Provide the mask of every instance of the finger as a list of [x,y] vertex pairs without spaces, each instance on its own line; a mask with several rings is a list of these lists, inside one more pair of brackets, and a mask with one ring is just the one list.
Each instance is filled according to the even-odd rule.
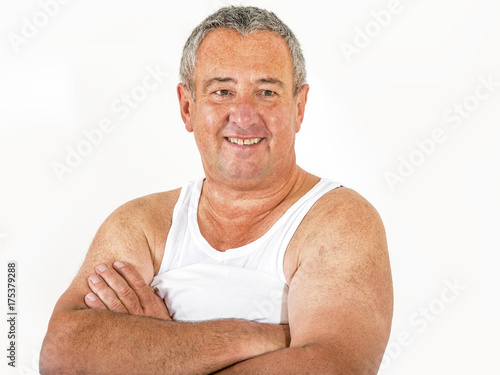
[[100,264],[96,269],[96,271],[113,291],[119,301],[113,301],[114,303],[123,305],[129,314],[136,315],[145,315],[139,299],[136,293],[128,283],[118,272],[104,264]]
[[116,261],[113,266],[125,279],[138,296],[143,310],[146,316],[164,319],[170,319],[170,316],[164,302],[163,301],[144,280],[137,270],[132,266],[120,261]]
[[89,293],[85,296],[84,301],[87,306],[88,307],[92,309],[108,309],[95,293]]
[[88,279],[88,284],[92,291],[101,301],[106,308],[112,311],[122,313],[128,313],[128,311],[114,292],[100,276],[93,274]]
[[153,288],[153,290],[155,294],[155,299],[157,304],[156,307],[157,314],[161,319],[168,320],[172,320],[165,302],[157,293],[156,295],[156,292]]

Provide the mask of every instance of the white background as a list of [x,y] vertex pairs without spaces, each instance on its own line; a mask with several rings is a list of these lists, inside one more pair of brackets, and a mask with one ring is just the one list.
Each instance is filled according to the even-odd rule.
[[[381,374],[500,374],[498,335],[500,331],[498,292],[500,181],[498,163],[500,159],[500,86],[480,90],[482,99],[473,99],[481,77],[500,83],[500,2],[496,0],[402,0],[386,26],[376,26],[374,13],[388,8],[389,1],[282,1],[243,1],[242,3],[269,8],[291,27],[303,45],[311,88],[304,124],[297,140],[298,163],[308,171],[340,182],[360,192],[377,207],[386,225],[394,278],[395,306],[392,335]],[[203,175],[192,135],[186,132],[180,119],[175,90],[180,52],[189,33],[203,18],[222,5],[240,3],[235,1],[69,1],[44,19],[40,3],[48,1],[25,0],[0,4],[0,270],[2,327],[0,372],[7,368],[6,262],[17,261],[17,369],[8,373],[35,374],[40,347],[53,306],[73,278],[99,225],[116,207],[136,197],[173,188]],[[69,148],[75,149],[86,139],[82,132],[92,130],[108,117],[116,127],[59,181],[53,169],[54,162],[65,163]],[[138,87],[148,73],[148,67],[170,73],[127,117],[112,111],[114,102]],[[397,174],[402,159],[412,156],[416,166],[391,188],[386,179],[387,172]],[[419,153],[416,143],[430,137],[437,128],[443,130],[445,139],[426,154]],[[368,27],[370,43],[347,58],[341,47],[347,44],[356,47],[355,36]],[[22,38],[26,20],[38,23],[37,32],[15,48],[13,33]],[[469,109],[454,125],[443,116],[463,101]],[[447,285],[459,283],[454,295]]]

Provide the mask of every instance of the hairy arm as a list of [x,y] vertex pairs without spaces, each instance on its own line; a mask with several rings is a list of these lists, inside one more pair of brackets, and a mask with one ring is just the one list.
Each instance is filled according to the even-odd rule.
[[[41,374],[197,374],[210,373],[238,362],[274,350],[280,349],[287,346],[286,331],[283,327],[236,320],[226,320],[191,323],[175,322],[169,319],[166,307],[153,300],[136,309],[130,309],[137,295],[155,295],[146,291],[152,281],[157,261],[155,251],[157,238],[150,233],[166,228],[155,228],[159,221],[154,212],[160,204],[162,213],[173,208],[173,204],[162,205],[157,196],[144,198],[130,202],[117,210],[103,223],[92,243],[83,265],[72,283],[56,304],[42,347],[40,359]],[[95,293],[100,293],[102,285],[117,271],[116,260],[123,260],[122,273],[129,266],[137,270],[135,293],[116,285],[114,298],[102,298],[114,302],[106,308],[89,309],[86,304],[95,303],[89,285]],[[173,203],[178,198],[174,194]]]
[[303,238],[297,244],[300,248],[295,271],[291,277],[288,306],[291,338],[290,347],[243,361],[220,371],[221,374],[334,374],[371,375],[377,373],[390,333],[393,303],[391,275],[384,228],[376,210],[354,191],[344,188],[339,188],[325,196],[313,207],[296,234]]

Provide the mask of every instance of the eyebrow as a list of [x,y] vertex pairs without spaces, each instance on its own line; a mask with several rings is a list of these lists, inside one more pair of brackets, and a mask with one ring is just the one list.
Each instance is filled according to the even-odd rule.
[[281,80],[274,78],[262,78],[264,79],[260,79],[256,82],[261,83],[272,84],[280,86],[283,89],[285,89],[285,85]]
[[206,92],[207,90],[211,85],[215,83],[230,82],[236,83],[236,80],[232,78],[228,77],[215,77],[208,80],[203,83],[203,92]]
[[[215,83],[219,83],[228,82],[237,83],[237,82],[234,78],[226,77],[215,77],[208,80],[203,83],[203,92],[206,92],[207,90],[211,85]],[[262,78],[257,81],[258,84],[270,84],[277,85],[284,89],[286,88],[286,86],[281,80],[274,78]]]

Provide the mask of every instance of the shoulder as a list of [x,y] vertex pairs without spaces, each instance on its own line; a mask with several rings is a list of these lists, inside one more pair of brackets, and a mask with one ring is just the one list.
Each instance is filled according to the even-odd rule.
[[384,226],[378,212],[367,200],[354,190],[342,186],[327,193],[316,202],[305,217],[298,229],[295,237],[297,252],[295,258],[295,270],[308,259],[319,259],[330,264],[338,262],[345,263],[352,263],[355,259],[357,264],[370,264],[374,258],[383,260],[383,268],[388,267],[387,245]]
[[106,237],[121,236],[119,237],[127,236],[132,243],[134,239],[145,237],[150,250],[154,269],[158,270],[162,259],[167,236],[172,220],[173,210],[181,192],[181,188],[178,189],[156,193],[137,198],[127,202],[120,206],[111,213],[100,228],[99,232],[105,232]]
[[344,187],[339,187],[325,194],[311,209],[309,215],[310,221],[320,226],[342,228],[346,229],[345,234],[352,232],[347,229],[351,228],[355,231],[363,230],[364,232],[368,230],[370,231],[383,229],[382,222],[377,210],[362,196],[354,190]]
[[122,218],[129,220],[136,220],[138,219],[142,221],[154,220],[160,217],[170,216],[179,197],[181,189],[179,187],[178,189],[162,192],[147,195],[142,197],[136,198],[123,204],[114,211],[111,216]]
[[180,188],[174,190],[147,195],[142,197],[136,198],[121,205],[111,213],[103,224],[109,227],[139,227],[145,229],[153,225],[166,225],[171,219],[172,213],[180,193]]
[[339,187],[327,193],[317,201],[305,218],[304,222],[312,228],[316,228],[321,239],[337,242],[343,240],[353,240],[357,237],[366,237],[370,235],[380,235],[385,233],[384,228],[380,217],[376,209],[367,200],[354,190],[344,187]]

